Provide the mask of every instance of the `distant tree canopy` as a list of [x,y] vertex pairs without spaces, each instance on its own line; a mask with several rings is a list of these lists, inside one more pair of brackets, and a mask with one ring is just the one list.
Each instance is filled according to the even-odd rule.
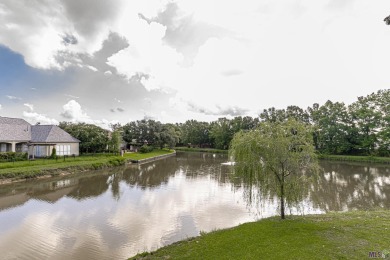
[[390,25],[390,15],[388,16],[384,19],[384,20],[387,25]]
[[109,141],[109,131],[101,128],[101,127],[92,124],[80,123],[61,122],[58,126],[73,136],[81,141],[80,146],[80,153],[92,153],[103,152],[107,150],[107,146]]
[[285,109],[269,108],[260,113],[259,118],[246,117],[222,118],[212,122],[202,122],[195,120],[188,120],[184,123],[166,124],[153,120],[140,120],[129,122],[123,126],[119,124],[111,125],[112,133],[97,126],[83,123],[73,123],[61,122],[60,126],[82,142],[80,146],[82,152],[100,152],[107,148],[116,150],[119,141],[142,143],[146,142],[150,145],[157,147],[173,147],[177,145],[189,145],[201,147],[208,147],[222,149],[228,149],[235,133],[242,130],[247,131],[257,128],[261,122],[283,122],[292,119],[312,127],[312,133],[313,143],[317,152],[328,154],[363,155],[371,155],[390,156],[390,90],[386,89],[363,97],[359,97],[355,102],[347,106],[342,102],[333,102],[329,100],[322,105],[315,103],[306,109],[291,105]]

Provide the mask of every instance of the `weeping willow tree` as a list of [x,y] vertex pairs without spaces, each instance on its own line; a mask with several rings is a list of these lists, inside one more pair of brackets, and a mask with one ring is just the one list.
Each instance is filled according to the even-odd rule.
[[[292,206],[301,201],[308,187],[309,181],[308,173],[316,173],[319,168],[317,159],[315,153],[311,129],[304,124],[294,120],[290,119],[283,122],[262,122],[256,130],[238,132],[234,137],[231,143],[230,154],[235,162],[234,170],[234,174],[242,177],[249,186],[249,192],[252,194],[252,187],[257,186],[261,196],[277,194],[280,202],[280,215],[283,220],[285,217],[285,210],[286,206]],[[248,197],[252,200],[252,196]]]

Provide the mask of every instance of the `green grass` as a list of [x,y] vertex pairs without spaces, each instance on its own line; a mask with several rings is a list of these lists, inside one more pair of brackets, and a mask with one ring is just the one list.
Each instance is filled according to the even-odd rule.
[[57,175],[63,173],[73,173],[87,170],[100,169],[108,167],[123,165],[127,161],[144,159],[164,154],[172,153],[172,150],[156,150],[152,152],[144,154],[134,153],[125,153],[123,157],[111,154],[100,154],[93,156],[67,157],[64,162],[63,158],[58,158],[58,160],[52,159],[37,159],[33,161],[24,161],[0,163],[0,179],[18,179],[33,178],[45,175]]
[[161,150],[153,150],[152,152],[148,153],[130,153],[126,154],[126,158],[128,158],[132,160],[141,160],[157,156],[159,156],[172,153],[175,151],[173,150],[163,149]]
[[362,156],[342,155],[326,155],[322,154],[317,156],[319,157],[317,158],[321,159],[339,161],[345,161],[360,162],[379,163],[383,163],[390,164],[390,157],[384,157],[366,156]]
[[167,246],[151,253],[143,253],[130,259],[368,259],[369,251],[377,251],[390,250],[390,211],[356,211],[344,213],[332,213],[321,215],[298,216],[290,217],[283,221],[276,217],[266,219],[251,223],[247,223],[234,228],[212,232]]
[[195,148],[181,147],[177,147],[174,149],[178,151],[195,152],[200,152],[217,153],[228,153],[228,150],[224,150],[211,148]]

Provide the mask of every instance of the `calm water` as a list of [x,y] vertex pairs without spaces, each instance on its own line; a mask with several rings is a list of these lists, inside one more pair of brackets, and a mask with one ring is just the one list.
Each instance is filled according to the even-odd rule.
[[[196,153],[179,153],[178,156],[147,164],[77,175],[0,186],[0,259],[124,259],[140,252],[149,251],[185,238],[198,235],[200,231],[207,231],[235,226],[239,224],[274,215],[278,212],[276,200],[261,201],[258,206],[248,206],[243,196],[240,180],[229,177],[230,168],[220,164],[227,161],[226,156]],[[390,169],[386,166],[322,162],[324,172],[311,188],[300,208],[291,210],[295,214],[323,213],[329,211],[342,211],[358,209],[390,208]]]

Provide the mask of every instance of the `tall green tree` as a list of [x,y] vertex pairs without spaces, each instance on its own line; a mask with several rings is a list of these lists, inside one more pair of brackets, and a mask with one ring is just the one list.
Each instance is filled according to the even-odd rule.
[[257,186],[260,191],[262,196],[266,197],[276,193],[280,201],[280,214],[282,219],[285,219],[285,210],[286,206],[296,205],[303,197],[308,186],[308,173],[318,171],[318,165],[312,140],[312,132],[310,127],[301,122],[291,119],[281,122],[262,122],[256,130],[238,132],[233,138],[230,149],[230,154],[235,162],[234,170],[234,174],[241,176],[251,184],[248,191],[252,192],[252,185]]
[[206,122],[200,122],[196,120],[188,120],[183,124],[181,126],[182,138],[181,138],[183,143],[186,144],[190,143],[194,145],[202,146],[204,144],[209,144],[211,143],[210,134],[210,124]]
[[385,90],[379,90],[376,94],[376,105],[380,112],[381,116],[380,120],[380,124],[378,128],[377,138],[378,148],[378,154],[382,156],[390,156],[390,89]]
[[166,145],[167,146],[171,149],[175,147],[178,142],[179,142],[180,132],[177,126],[173,124],[168,124],[170,123],[162,125],[162,129],[160,133],[159,132],[158,145],[159,145],[161,149]]
[[360,150],[364,155],[370,155],[374,153],[377,145],[378,137],[377,133],[381,130],[380,127],[382,116],[382,111],[380,111],[380,107],[378,106],[377,101],[378,96],[374,93],[365,97],[358,97],[358,100],[349,106],[349,110],[350,116],[353,122],[353,126],[357,134],[356,137],[356,149]]
[[80,153],[87,153],[94,152],[92,153],[102,152],[106,151],[108,144],[109,138],[108,131],[98,126],[91,124],[81,123],[61,122],[58,126],[70,134],[74,137],[80,140]]
[[231,120],[230,120],[226,118],[219,118],[218,120],[211,123],[211,127],[210,134],[211,138],[213,139],[215,148],[220,149],[228,149],[230,143],[233,137],[234,133],[234,131],[233,126]]
[[318,150],[323,153],[330,154],[343,154],[348,153],[352,149],[349,141],[349,136],[351,133],[351,124],[347,108],[344,103],[337,102],[333,103],[332,101],[328,100],[324,105],[320,106],[318,110],[315,112],[316,122],[315,128],[318,134],[317,145]]

